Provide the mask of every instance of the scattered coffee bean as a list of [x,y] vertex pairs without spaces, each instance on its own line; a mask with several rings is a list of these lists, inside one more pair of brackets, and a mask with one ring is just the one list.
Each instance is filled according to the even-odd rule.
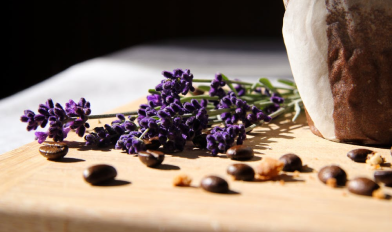
[[372,196],[373,191],[374,191],[380,188],[378,184],[371,180],[367,178],[362,177],[358,177],[351,180],[347,183],[348,190],[352,193],[360,195]]
[[228,167],[227,172],[228,174],[233,176],[234,180],[238,180],[249,181],[253,180],[255,175],[255,172],[252,167],[246,164],[232,164]]
[[372,153],[373,153],[373,151],[368,149],[353,149],[347,153],[347,156],[351,159],[356,162],[360,162],[362,163],[366,162],[367,156]]
[[201,182],[201,187],[205,190],[210,192],[219,193],[225,193],[229,191],[229,187],[227,182],[223,178],[216,176],[206,176],[208,177],[204,177]]
[[300,171],[302,168],[302,161],[299,156],[296,155],[292,153],[288,153],[280,157],[279,160],[280,161],[284,163],[283,170],[284,171],[292,172],[295,171]]
[[195,147],[200,148],[206,148],[207,146],[207,139],[206,141],[207,134],[200,134],[202,135],[195,136],[192,141],[195,146]]
[[204,91],[198,88],[195,88],[195,91],[192,92],[193,96],[194,94],[195,96],[204,94]]
[[392,171],[388,170],[389,171],[375,171],[374,174],[374,178],[376,182],[380,182],[386,184],[384,185],[392,187]]
[[339,186],[345,186],[347,180],[347,176],[344,170],[340,168],[341,167],[334,165],[330,165],[332,166],[326,166],[321,169],[318,173],[318,177],[323,183],[327,184],[328,179],[334,178],[336,181],[336,185]]
[[88,168],[83,172],[83,176],[85,180],[86,181],[91,184],[94,185],[100,184],[114,179],[117,175],[117,173],[116,169],[112,166],[104,164],[98,164],[100,165],[95,165]]
[[145,164],[146,166],[150,167],[154,167],[160,165],[163,161],[165,156],[163,152],[152,150],[149,150],[145,151],[140,151],[138,154],[138,156],[141,162]]
[[249,160],[253,158],[254,157],[254,153],[252,148],[248,146],[242,145],[237,145],[228,149],[226,153],[227,157],[233,160]]
[[68,147],[65,143],[51,142],[45,142],[44,145],[39,148],[39,151],[41,154],[42,155],[49,160],[59,160],[64,157],[67,153],[68,151]]
[[282,171],[284,164],[284,163],[278,160],[268,157],[264,157],[261,161],[256,167],[256,173],[258,174],[258,178],[264,180],[268,180],[273,178],[279,175],[280,171]]

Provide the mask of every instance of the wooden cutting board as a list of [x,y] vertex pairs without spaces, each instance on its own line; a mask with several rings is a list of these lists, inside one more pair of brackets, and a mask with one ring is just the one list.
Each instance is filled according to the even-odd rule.
[[[84,146],[84,140],[72,134],[68,137],[70,149],[65,159],[55,162],[44,159],[38,152],[39,144],[33,142],[0,156],[0,232],[26,231],[49,232],[98,231],[113,232],[136,231],[341,231],[389,231],[392,227],[392,200],[378,200],[373,198],[354,195],[348,192],[346,188],[330,188],[321,183],[317,178],[317,170],[326,165],[338,164],[345,170],[350,178],[361,176],[372,178],[373,170],[368,169],[365,164],[355,163],[346,157],[347,152],[360,146],[330,142],[313,135],[308,128],[303,114],[295,124],[290,121],[292,115],[286,115],[269,124],[255,129],[244,143],[254,147],[256,154],[255,160],[245,162],[254,167],[265,156],[277,158],[288,152],[297,153],[310,168],[296,177],[288,173],[280,179],[285,181],[250,182],[234,181],[225,173],[228,165],[237,162],[226,158],[223,154],[218,157],[212,157],[204,150],[194,150],[190,143],[182,153],[167,154],[163,165],[158,168],[148,168],[141,163],[137,157],[112,149],[96,149]],[[83,170],[92,165],[101,163],[113,165],[118,171],[117,179],[109,186],[92,186],[86,183],[82,177]],[[198,187],[202,177],[211,174],[218,175],[228,180],[232,192],[228,194],[216,194],[207,192]],[[193,177],[192,187],[172,187],[172,179],[181,172]],[[118,112],[136,109],[144,99],[114,110]],[[390,149],[369,147],[385,156],[389,165],[391,162]],[[113,119],[104,119],[99,125],[98,120],[91,121],[92,127],[109,123]],[[392,188],[383,187],[384,193],[392,195]]]

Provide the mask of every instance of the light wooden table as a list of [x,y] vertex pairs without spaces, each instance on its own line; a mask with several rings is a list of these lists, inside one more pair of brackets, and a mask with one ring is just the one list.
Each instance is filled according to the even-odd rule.
[[[228,165],[235,162],[222,156],[212,158],[205,150],[193,150],[190,143],[183,152],[167,155],[161,168],[147,168],[135,157],[117,150],[103,149],[93,149],[83,146],[84,140],[73,135],[68,137],[70,149],[65,159],[59,162],[47,161],[38,153],[39,143],[31,143],[0,156],[0,232],[11,232],[35,231],[39,232],[76,231],[112,232],[137,231],[326,231],[389,231],[392,227],[392,201],[354,195],[348,192],[346,188],[328,188],[317,179],[317,170],[326,165],[338,164],[346,171],[349,177],[364,176],[372,178],[373,171],[366,168],[366,164],[356,163],[346,157],[347,152],[360,146],[330,142],[315,136],[310,132],[303,114],[297,123],[291,123],[289,115],[269,124],[255,129],[245,143],[254,147],[256,154],[255,160],[245,162],[255,167],[260,159],[267,156],[277,158],[286,153],[291,152],[298,154],[313,171],[300,173],[299,177],[292,177],[288,172],[283,186],[279,181],[255,182],[234,181],[225,173]],[[102,163],[113,165],[118,171],[117,180],[110,186],[91,186],[82,179],[82,171],[91,165]],[[206,192],[198,187],[202,177],[211,174],[218,175],[228,180],[232,192],[228,194],[217,194]],[[181,173],[189,174],[193,179],[192,187],[172,187],[172,178]],[[391,163],[390,149],[385,148],[369,148],[380,152]],[[137,101],[115,110],[123,111],[137,108],[141,101]],[[392,195],[392,188],[383,188],[385,193]],[[101,120],[101,124],[109,123],[111,119]],[[98,121],[94,120],[92,126],[99,126]]]

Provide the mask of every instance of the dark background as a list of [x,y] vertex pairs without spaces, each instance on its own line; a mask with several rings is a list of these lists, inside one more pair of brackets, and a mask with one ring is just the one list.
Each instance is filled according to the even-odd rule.
[[0,98],[5,97],[50,77],[76,63],[95,57],[104,55],[123,48],[142,43],[147,43],[166,39],[215,36],[224,37],[257,37],[270,38],[282,40],[281,30],[284,11],[282,0],[245,0],[232,2],[227,0],[194,1],[190,0],[146,1],[116,0],[79,0],[25,1],[11,0],[2,8],[6,11],[5,32],[2,36],[6,38],[5,55],[6,60],[0,90]]

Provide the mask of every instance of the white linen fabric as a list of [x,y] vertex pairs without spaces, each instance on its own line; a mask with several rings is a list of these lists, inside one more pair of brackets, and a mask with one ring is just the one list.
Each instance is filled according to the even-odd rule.
[[93,59],[77,64],[58,74],[38,84],[6,98],[0,100],[0,123],[3,127],[0,131],[0,154],[9,151],[34,140],[34,131],[27,132],[25,123],[20,123],[20,117],[25,109],[36,111],[40,103],[44,103],[49,97],[63,105],[70,99],[78,101],[82,96],[91,102],[92,114],[98,114],[123,105],[146,95],[149,88],[154,88],[163,77],[160,73],[164,70],[172,70],[176,68],[190,69],[196,79],[213,79],[216,72],[221,72],[231,78],[236,78],[246,81],[255,81],[261,77],[269,77],[274,82],[278,78],[293,80],[283,41],[267,41],[251,39],[210,39],[201,39],[166,41],[136,46],[105,56]]

